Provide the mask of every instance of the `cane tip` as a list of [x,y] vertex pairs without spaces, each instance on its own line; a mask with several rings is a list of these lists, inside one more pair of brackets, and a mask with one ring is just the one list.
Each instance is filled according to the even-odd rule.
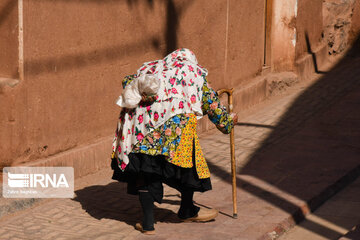
[[237,219],[238,217],[237,213],[234,213],[233,216],[234,219]]

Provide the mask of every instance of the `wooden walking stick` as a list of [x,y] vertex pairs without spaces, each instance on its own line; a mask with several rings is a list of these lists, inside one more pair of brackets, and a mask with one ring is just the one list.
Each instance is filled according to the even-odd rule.
[[[230,136],[230,140],[231,160],[231,164],[232,184],[232,190],[233,208],[233,218],[237,218],[237,202],[236,183],[236,169],[235,154],[234,135],[234,127],[231,131]],[[219,96],[224,93],[227,93],[228,97],[229,113],[232,113],[233,109],[233,88],[229,89],[222,89],[217,91],[217,92]]]

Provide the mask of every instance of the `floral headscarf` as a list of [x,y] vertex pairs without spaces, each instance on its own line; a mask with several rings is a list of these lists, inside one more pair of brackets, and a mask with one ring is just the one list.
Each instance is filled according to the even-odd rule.
[[128,156],[131,152],[134,145],[141,141],[150,132],[164,124],[169,119],[178,114],[195,113],[200,119],[203,114],[201,109],[202,91],[204,80],[207,74],[207,70],[199,65],[193,52],[188,49],[182,48],[171,53],[162,60],[158,60],[144,63],[138,70],[136,76],[140,77],[146,74],[151,74],[160,81],[157,97],[156,101],[150,105],[146,106],[139,105],[135,108],[131,109],[123,108],[120,117],[116,134],[113,143],[113,149],[118,160],[121,169],[124,170],[129,161]]

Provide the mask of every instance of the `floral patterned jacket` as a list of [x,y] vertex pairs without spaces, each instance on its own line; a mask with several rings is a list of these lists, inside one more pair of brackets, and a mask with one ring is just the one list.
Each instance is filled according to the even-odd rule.
[[[132,152],[135,153],[142,153],[152,155],[165,155],[170,163],[181,140],[183,130],[184,130],[189,120],[190,114],[178,114],[166,121],[165,124],[156,129],[145,136],[133,147]],[[218,129],[224,133],[230,133],[233,127],[233,122],[231,116],[227,112],[225,107],[221,105],[220,101],[216,92],[209,86],[206,78],[204,78],[202,102],[202,110],[204,115],[208,115],[209,119],[215,124]],[[123,83],[124,88],[134,79],[135,75],[129,75],[124,78]],[[125,111],[121,111],[120,118],[122,117],[121,114]],[[114,149],[113,150],[113,157],[115,156]]]

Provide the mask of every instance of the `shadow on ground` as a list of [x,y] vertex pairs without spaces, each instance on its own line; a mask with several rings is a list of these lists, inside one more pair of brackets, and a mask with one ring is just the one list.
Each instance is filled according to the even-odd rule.
[[[342,189],[345,185],[360,175],[360,72],[360,37],[354,46],[340,62],[313,84],[302,92],[292,104],[277,124],[265,127],[273,129],[271,133],[252,154],[247,164],[238,170],[237,187],[255,196],[292,215],[295,223],[301,221],[306,213],[306,209],[300,209],[298,205],[290,201],[281,192],[294,197],[307,203],[309,210],[313,211],[325,201]],[[133,226],[141,217],[141,210],[136,196],[126,195],[126,186],[121,183],[112,183],[105,186],[92,186],[76,191],[76,199],[90,215],[97,219],[108,218],[124,222]],[[304,227],[329,239],[341,234],[331,229],[316,222],[310,222]],[[179,223],[174,212],[163,208],[156,208],[156,218],[161,222]],[[208,162],[213,174],[230,184],[229,171],[217,165],[212,163],[210,158]],[[245,180],[239,176],[250,176],[276,188],[279,192],[272,192],[262,186]],[[330,214],[318,216],[339,226],[346,227]],[[242,127],[257,128],[264,127],[265,125],[248,123]],[[167,200],[166,203],[179,205],[179,201]]]
[[[133,226],[142,219],[142,212],[140,204],[138,200],[138,196],[130,195],[126,193],[126,184],[117,182],[113,182],[106,185],[99,185],[91,186],[75,191],[76,196],[73,200],[79,202],[82,206],[82,207],[88,214],[97,219],[112,219],[126,223],[129,225]],[[164,208],[159,208],[155,207],[154,211],[155,215],[155,219],[157,222],[180,223],[175,212]],[[165,203],[175,205],[180,205],[180,201],[167,199],[162,202]]]
[[[281,118],[279,122],[270,128],[274,129],[271,133],[252,154],[247,164],[238,170],[238,174],[249,176],[260,180],[286,193],[306,202],[310,211],[314,210],[344,187],[348,183],[356,179],[360,174],[360,45],[360,36],[345,57],[329,71],[324,73],[322,77],[300,94]],[[295,222],[301,221],[304,217],[304,209],[300,209],[297,205],[287,200],[282,194],[270,192],[262,187],[238,178],[237,181],[238,187],[254,195],[291,214]],[[317,223],[313,222],[306,226],[307,229],[327,238],[332,238],[341,234]],[[213,174],[218,176],[230,184],[229,171],[209,162]],[[331,211],[319,217],[342,227],[346,228],[341,220],[336,220],[336,214]],[[249,128],[263,127],[256,124],[247,124]]]

